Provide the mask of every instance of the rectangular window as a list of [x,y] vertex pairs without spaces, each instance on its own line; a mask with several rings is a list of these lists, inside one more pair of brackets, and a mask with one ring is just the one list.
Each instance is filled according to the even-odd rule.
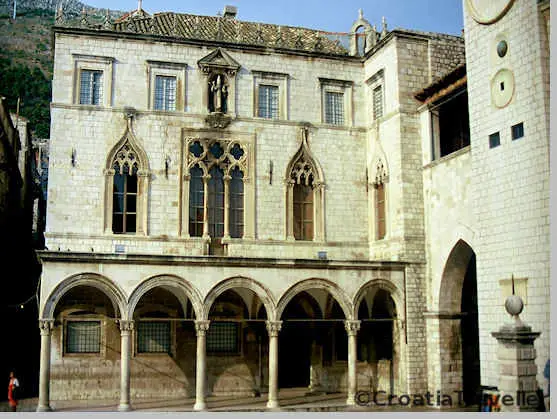
[[524,130],[523,123],[520,123],[515,125],[511,127],[512,135],[512,140],[514,140],[522,138],[524,135]]
[[259,117],[271,119],[279,119],[279,90],[278,86],[270,85],[266,85],[260,84],[258,88],[258,103],[257,116]]
[[337,125],[344,125],[344,94],[341,92],[325,92],[325,123]]
[[170,76],[161,76],[157,75],[155,79],[155,91],[154,108],[155,110],[174,111],[176,110],[176,77]]
[[490,135],[489,136],[489,146],[490,148],[494,148],[500,145],[500,136],[499,132],[497,132]]
[[100,353],[101,321],[68,321],[66,324],[66,353]]
[[101,105],[102,101],[103,79],[103,72],[98,70],[81,70],[80,75],[80,104],[91,105]]
[[214,353],[219,353],[236,354],[240,352],[239,329],[238,323],[234,322],[212,322],[207,333],[206,339],[206,344],[207,352]]
[[171,353],[171,339],[170,322],[166,321],[142,321],[138,323],[137,338],[137,343],[138,353]]
[[373,89],[373,114],[374,120],[375,120],[383,116],[383,89],[381,85],[379,85]]

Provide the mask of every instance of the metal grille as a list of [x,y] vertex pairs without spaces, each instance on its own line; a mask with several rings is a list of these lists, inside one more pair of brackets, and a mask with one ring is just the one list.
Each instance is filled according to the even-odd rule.
[[224,174],[223,171],[214,165],[210,172],[211,177],[208,182],[208,212],[209,234],[212,238],[222,238],[224,234],[224,182],[223,178]]
[[204,186],[202,177],[203,173],[202,169],[197,166],[190,169],[189,213],[189,234],[193,237],[201,237],[203,233],[204,215]]
[[258,94],[258,117],[266,118],[271,119],[278,119],[279,115],[278,96],[279,89],[278,86],[268,85],[259,85]]
[[170,323],[166,321],[146,322],[138,322],[138,333],[137,337],[138,343],[138,353],[170,353],[171,347]]
[[66,353],[100,353],[100,330],[101,326],[100,321],[68,321],[66,324]]
[[239,332],[238,323],[232,322],[212,322],[207,333],[206,344],[207,352],[218,353],[225,353],[232,354],[239,353],[240,348],[239,345]]
[[376,87],[373,90],[373,107],[374,119],[377,119],[383,116],[383,89],[381,85]]
[[103,75],[103,71],[93,70],[81,70],[80,75],[80,104],[93,105],[100,105],[102,101]]
[[170,76],[156,76],[155,81],[155,92],[154,109],[156,110],[175,111],[176,107],[176,77]]
[[344,125],[344,94],[340,92],[325,92],[325,122],[330,124],[339,125]]

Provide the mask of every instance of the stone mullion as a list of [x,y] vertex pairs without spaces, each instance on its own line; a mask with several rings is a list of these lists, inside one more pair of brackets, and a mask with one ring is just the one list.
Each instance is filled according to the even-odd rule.
[[137,207],[136,220],[137,230],[137,234],[145,236],[148,234],[148,219],[147,215],[148,211],[148,201],[149,181],[150,177],[148,173],[141,171],[139,171],[137,175],[138,177],[138,187],[137,191],[139,200]]
[[286,204],[287,208],[286,231],[287,235],[286,239],[289,241],[295,241],[294,234],[294,229],[293,225],[294,221],[294,216],[293,211],[294,213],[293,204],[294,206],[293,197],[293,190],[295,184],[293,180],[286,180]]
[[208,218],[209,190],[209,186],[208,184],[211,177],[210,175],[205,175],[201,178],[203,179],[204,189],[204,208],[203,212],[204,216],[203,233],[203,238],[205,239],[209,239],[209,222]]
[[224,187],[224,230],[223,239],[230,239],[230,184],[231,176],[226,175],[223,177]]

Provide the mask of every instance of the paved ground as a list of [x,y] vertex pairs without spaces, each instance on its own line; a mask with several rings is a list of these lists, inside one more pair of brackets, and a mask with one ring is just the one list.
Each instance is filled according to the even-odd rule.
[[[380,412],[399,411],[426,411],[439,412],[437,408],[426,407],[380,406],[372,406],[348,408],[345,403],[346,393],[323,394],[317,395],[307,395],[305,389],[286,389],[279,392],[279,402],[281,406],[280,411],[376,411]],[[208,411],[267,411],[266,407],[267,397],[264,393],[261,397],[239,397],[231,396],[207,397]],[[132,400],[132,405],[135,411],[160,411],[169,412],[192,411],[195,400],[193,397],[186,399],[156,400]],[[54,410],[62,412],[75,411],[116,411],[118,402],[114,400],[75,400],[73,401],[52,401],[51,405]],[[18,411],[35,411],[37,404],[37,398],[20,400]],[[478,411],[476,406],[464,408],[443,409],[453,411]],[[1,402],[0,411],[9,411],[7,402]]]

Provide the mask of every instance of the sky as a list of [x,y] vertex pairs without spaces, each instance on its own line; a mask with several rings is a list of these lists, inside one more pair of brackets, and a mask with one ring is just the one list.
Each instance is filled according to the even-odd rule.
[[[238,7],[238,20],[252,21],[292,26],[297,26],[334,32],[349,32],[353,22],[357,19],[359,8],[363,9],[364,17],[380,30],[382,16],[386,18],[388,29],[400,28],[460,35],[463,27],[462,0],[273,0],[158,0],[143,0],[142,8],[149,13],[168,11],[213,16],[222,11],[226,4]],[[81,0],[85,3],[93,7],[127,11],[137,9],[138,0]]]

